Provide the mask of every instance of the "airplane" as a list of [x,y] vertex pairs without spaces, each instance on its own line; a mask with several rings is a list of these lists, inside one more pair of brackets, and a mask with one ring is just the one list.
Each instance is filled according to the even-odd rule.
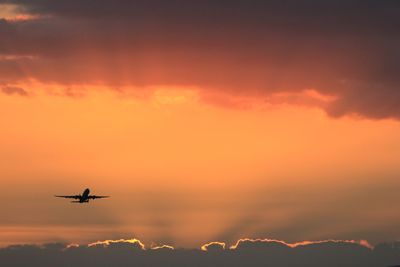
[[84,203],[88,203],[90,199],[92,199],[107,198],[110,196],[103,196],[89,195],[90,191],[88,188],[83,191],[82,195],[62,195],[64,196],[59,195],[55,195],[55,197],[65,198],[76,199],[76,201],[71,201],[71,203],[80,203],[80,204]]

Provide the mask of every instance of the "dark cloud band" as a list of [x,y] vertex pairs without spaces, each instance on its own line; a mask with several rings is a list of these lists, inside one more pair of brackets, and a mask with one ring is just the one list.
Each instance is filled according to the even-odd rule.
[[236,97],[247,96],[265,98],[276,92],[301,92],[307,89],[313,89],[324,95],[336,95],[336,100],[324,107],[329,115],[338,116],[355,113],[370,118],[400,118],[399,100],[400,42],[400,3],[396,1],[227,1],[163,1],[159,0],[143,1],[79,1],[17,0],[0,2],[16,4],[18,12],[37,15],[39,19],[19,21],[0,20],[0,55],[15,58],[0,61],[0,83],[10,85],[31,78],[44,82],[53,82],[63,84],[85,84],[102,83],[110,86],[129,85],[135,86],[166,85],[196,86],[209,93],[222,93]]
[[400,260],[398,243],[377,245],[374,249],[358,243],[346,241],[334,241],[310,242],[293,246],[282,241],[270,240],[254,240],[246,239],[238,241],[235,247],[225,248],[225,243],[215,242],[204,245],[205,249],[174,249],[169,246],[162,246],[147,250],[139,240],[110,240],[96,243],[86,246],[56,244],[11,246],[0,250],[0,261],[7,266],[74,266],[78,267],[91,265],[100,266],[127,266],[131,265],[150,266],[239,266],[345,266],[388,266],[398,264]]

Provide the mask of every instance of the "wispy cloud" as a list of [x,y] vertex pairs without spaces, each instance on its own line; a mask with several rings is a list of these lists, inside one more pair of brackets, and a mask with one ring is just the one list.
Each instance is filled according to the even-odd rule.
[[20,87],[8,86],[2,86],[4,87],[0,87],[0,91],[5,94],[11,95],[28,96],[29,94],[26,90]]

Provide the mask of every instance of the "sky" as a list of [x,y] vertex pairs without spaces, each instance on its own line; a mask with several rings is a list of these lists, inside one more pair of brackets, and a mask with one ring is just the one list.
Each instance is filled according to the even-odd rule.
[[[0,179],[2,187],[0,214],[0,248],[15,244],[39,244],[51,242],[86,244],[97,241],[137,238],[148,244],[193,248],[215,241],[233,245],[241,238],[268,238],[291,243],[322,240],[367,240],[371,245],[400,239],[399,188],[400,160],[400,51],[400,4],[396,1],[336,1],[170,0],[98,1],[0,0]],[[52,196],[80,194],[88,186],[94,194],[112,196],[80,206]]]

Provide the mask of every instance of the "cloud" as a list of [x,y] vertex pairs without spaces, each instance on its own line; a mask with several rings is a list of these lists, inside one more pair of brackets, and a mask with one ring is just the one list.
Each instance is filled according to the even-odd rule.
[[[276,93],[292,94],[292,100],[321,107],[330,115],[337,117],[349,114],[356,114],[371,118],[400,118],[399,100],[400,40],[398,29],[400,22],[400,3],[393,1],[278,1],[218,0],[164,1],[160,0],[110,1],[91,1],[1,0],[0,3],[10,3],[16,5],[22,13],[38,18],[24,21],[0,20],[0,54],[15,58],[0,61],[0,78],[12,84],[29,79],[34,79],[45,83],[74,84],[103,84],[113,87],[125,85],[132,88],[165,85],[194,86],[200,88],[204,100],[236,107],[250,106],[241,100],[255,98],[267,101]],[[323,96],[330,96],[336,99],[323,105],[314,98],[302,99],[302,92],[311,89]],[[286,97],[279,101],[288,101]]]
[[140,240],[136,239],[120,239],[118,240],[111,240],[99,241],[92,243],[88,244],[89,249],[90,248],[98,248],[117,249],[129,249],[144,250],[145,246]]
[[156,246],[150,248],[153,250],[174,250],[174,247],[169,245],[159,245],[161,246]]
[[4,93],[4,94],[13,95],[28,96],[29,94],[26,90],[20,87],[6,86],[2,87],[0,87],[0,91]]
[[365,240],[356,241],[354,240],[333,240],[311,241],[305,241],[294,243],[288,243],[284,241],[273,239],[257,239],[245,238],[243,239],[239,239],[235,244],[230,247],[230,249],[249,249],[257,247],[260,248],[268,248],[272,245],[273,246],[279,247],[294,248],[304,246],[320,245],[329,244],[337,244],[341,245],[346,244],[353,244],[363,246],[366,248],[373,249],[373,246]]
[[217,251],[224,250],[226,245],[224,242],[218,242],[214,241],[206,244],[202,246],[201,245],[201,250],[204,251]]
[[[211,242],[205,245],[200,249],[172,249],[168,246],[159,246],[165,249],[151,249],[147,250],[142,242],[136,239],[123,239],[101,241],[87,245],[69,245],[56,243],[40,245],[15,245],[0,249],[0,261],[7,266],[86,266],[90,265],[101,266],[117,265],[122,266],[136,265],[153,266],[188,266],[192,265],[203,266],[312,266],[388,266],[400,263],[400,243],[380,244],[374,247],[366,247],[363,242],[330,240],[313,242],[308,241],[291,244],[280,240],[258,239],[241,239],[229,249],[224,249],[225,242]],[[204,252],[203,247],[207,248]]]

